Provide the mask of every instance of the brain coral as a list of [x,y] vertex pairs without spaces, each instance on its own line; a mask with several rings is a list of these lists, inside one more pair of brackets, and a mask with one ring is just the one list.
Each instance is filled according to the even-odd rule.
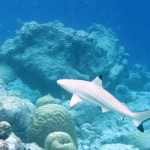
[[45,105],[38,108],[37,109],[33,118],[33,120],[30,132],[30,139],[37,143],[38,145],[42,147],[44,146],[44,142],[48,134],[53,132],[60,131],[68,133],[72,138],[76,146],[77,146],[77,140],[75,131],[75,127],[73,122],[71,116],[66,108],[60,105],[54,104],[47,104],[49,105]]
[[48,104],[56,104],[56,99],[50,95],[48,95],[50,94],[46,95],[42,97],[41,96],[38,100],[37,98],[36,105],[38,107]]
[[45,141],[44,148],[46,150],[76,150],[76,148],[72,139],[69,134],[68,134],[64,132],[52,132],[54,133],[50,133],[47,137]]

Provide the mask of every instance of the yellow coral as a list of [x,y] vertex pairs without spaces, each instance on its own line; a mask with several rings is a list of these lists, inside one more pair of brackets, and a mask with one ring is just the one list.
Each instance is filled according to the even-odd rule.
[[48,104],[56,104],[56,102],[55,98],[50,95],[49,93],[48,95],[41,97],[38,99],[37,100],[35,105],[38,107]]
[[76,148],[72,139],[69,134],[68,134],[64,132],[52,132],[54,133],[50,133],[47,137],[45,141],[44,148],[44,150],[76,150]]
[[77,140],[75,130],[75,126],[72,119],[70,114],[66,108],[60,105],[54,104],[47,104],[49,105],[45,105],[38,108],[37,109],[34,116],[30,132],[30,139],[35,142],[42,147],[44,146],[44,142],[48,134],[53,132],[60,131],[68,133],[72,138],[76,146],[77,146]]

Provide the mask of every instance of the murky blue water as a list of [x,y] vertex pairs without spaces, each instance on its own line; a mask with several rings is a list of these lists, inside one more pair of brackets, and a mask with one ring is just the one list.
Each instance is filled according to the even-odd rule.
[[150,63],[149,59],[150,55],[149,48],[150,50],[150,41],[149,43],[150,35],[150,28],[149,30],[150,22],[150,0],[118,0],[120,1],[112,0],[58,0],[54,1],[50,0],[13,0],[15,1],[9,0],[0,1],[0,36],[1,34],[0,41],[1,44],[6,38],[14,36],[14,31],[19,27],[18,22],[23,21],[30,21],[34,20],[43,23],[55,20],[59,20],[69,27],[72,27],[76,29],[84,29],[88,27],[94,23],[98,23],[108,27],[112,28],[115,33],[117,34],[120,41],[125,47],[126,51],[130,53],[130,64],[141,63],[146,67],[150,69],[149,65]]

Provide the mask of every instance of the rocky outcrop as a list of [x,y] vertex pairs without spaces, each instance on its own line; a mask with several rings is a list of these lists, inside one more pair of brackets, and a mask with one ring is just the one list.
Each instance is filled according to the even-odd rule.
[[6,96],[5,98],[1,99],[0,104],[0,121],[5,121],[9,122],[12,126],[12,129],[14,133],[18,136],[23,139],[26,139],[28,135],[28,131],[31,125],[31,121],[35,110],[35,106],[28,100],[22,99],[18,97],[10,96]]
[[118,40],[112,30],[96,24],[91,27],[86,31],[76,30],[69,28],[64,27],[64,25],[58,22],[52,22],[45,24],[39,24],[35,22],[30,22],[23,25],[17,33],[16,37],[8,40],[1,46],[0,51],[0,57],[3,61],[12,66],[16,70],[23,80],[27,81],[31,85],[39,86],[41,90],[45,91],[51,87],[51,92],[55,93],[57,87],[55,81],[60,78],[69,78],[92,79],[99,74],[103,74],[105,78],[104,86],[112,90],[114,89],[115,84],[120,82],[125,74],[124,70],[126,67],[128,54],[124,53],[124,48],[119,45]]
[[11,126],[8,122],[4,121],[1,121],[0,124],[0,139],[3,139],[4,140],[8,138],[11,133]]

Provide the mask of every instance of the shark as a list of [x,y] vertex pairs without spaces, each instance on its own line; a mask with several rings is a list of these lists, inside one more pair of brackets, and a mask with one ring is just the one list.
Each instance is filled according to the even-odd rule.
[[149,119],[150,117],[150,110],[145,111],[141,112],[134,112],[130,111],[125,103],[121,103],[118,99],[109,92],[103,88],[102,83],[103,76],[101,75],[99,75],[92,81],[79,80],[75,79],[61,79],[57,80],[57,84],[70,93],[73,94],[73,95],[70,102],[70,107],[72,107],[83,101],[87,101],[92,103],[96,105],[101,107],[103,113],[105,112],[112,111],[118,113],[122,116],[131,118],[134,124],[137,128],[139,130],[142,132],[144,132],[143,122]]

